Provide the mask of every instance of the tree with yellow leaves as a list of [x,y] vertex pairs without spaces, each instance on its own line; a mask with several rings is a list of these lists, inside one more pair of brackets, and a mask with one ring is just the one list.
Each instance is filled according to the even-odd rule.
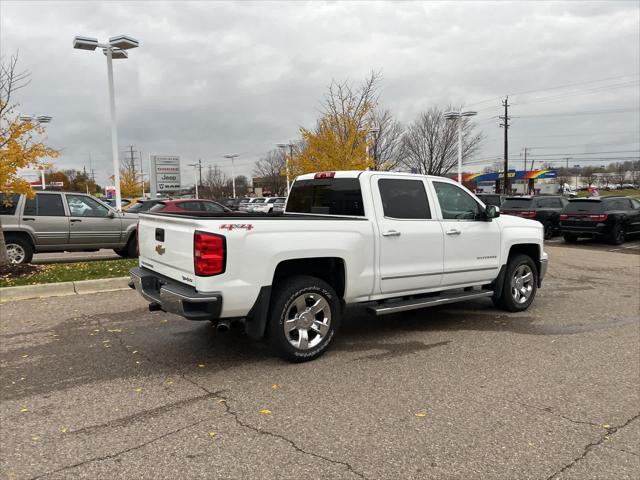
[[368,151],[371,141],[372,113],[377,103],[377,84],[381,75],[374,72],[356,89],[347,82],[341,83],[334,81],[329,85],[321,116],[314,130],[300,128],[302,140],[301,145],[290,160],[289,167],[291,177],[310,172],[334,170],[362,170],[374,166]]
[[[18,175],[19,169],[44,167],[43,160],[48,157],[53,158],[58,156],[58,152],[43,143],[44,128],[40,125],[30,122],[21,122],[16,111],[18,105],[14,102],[13,97],[16,91],[26,86],[29,82],[29,73],[17,71],[18,56],[14,55],[6,62],[0,59],[0,191],[5,194],[3,201],[11,201],[6,194],[17,193],[23,193],[29,196],[33,195],[30,184]],[[7,266],[8,260],[4,236],[0,222],[0,266]]]

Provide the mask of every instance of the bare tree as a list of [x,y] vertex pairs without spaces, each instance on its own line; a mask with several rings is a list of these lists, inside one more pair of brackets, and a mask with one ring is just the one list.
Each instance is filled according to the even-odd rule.
[[276,195],[283,195],[286,186],[285,167],[285,153],[281,150],[271,150],[262,158],[256,162],[253,171],[254,176],[263,178],[267,188]]
[[[432,107],[428,111],[421,113],[417,119],[410,124],[403,138],[403,154],[402,163],[407,167],[421,174],[439,175],[445,175],[457,165],[457,122],[445,120],[442,110],[436,107]],[[463,144],[462,153],[463,161],[471,157],[478,149],[483,135],[474,132],[475,126],[470,119],[466,118],[462,120],[462,136]]]
[[402,157],[402,143],[403,127],[399,122],[395,121],[389,110],[380,110],[376,108],[372,112],[370,116],[370,123],[374,129],[372,143],[370,147],[370,154],[373,161],[373,170],[394,170],[399,164]]
[[215,199],[221,199],[227,196],[227,184],[229,179],[223,171],[217,166],[213,166],[209,165],[203,176],[201,190],[199,193],[202,198]]

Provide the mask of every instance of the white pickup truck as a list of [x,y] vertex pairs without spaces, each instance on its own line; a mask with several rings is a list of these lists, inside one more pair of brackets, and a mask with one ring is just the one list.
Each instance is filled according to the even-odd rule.
[[337,331],[345,304],[366,303],[373,314],[381,315],[490,296],[496,306],[511,311],[524,311],[532,303],[547,269],[548,256],[543,249],[543,227],[539,222],[512,216],[500,216],[498,207],[486,206],[469,191],[450,179],[401,173],[366,171],[340,171],[301,175],[293,183],[284,214],[189,213],[179,214],[141,213],[139,224],[139,267],[131,270],[131,286],[150,302],[149,308],[177,314],[192,320],[210,320],[221,330],[228,329],[231,322],[242,322],[249,337],[256,339],[266,337],[277,353],[291,362],[315,359],[327,349]]

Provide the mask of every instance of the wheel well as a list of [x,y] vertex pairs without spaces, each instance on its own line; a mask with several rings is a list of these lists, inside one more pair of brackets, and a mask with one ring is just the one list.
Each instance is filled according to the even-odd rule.
[[343,259],[336,257],[325,257],[321,258],[308,258],[289,260],[283,261],[278,265],[274,274],[273,282],[274,286],[279,280],[296,275],[303,274],[318,277],[325,281],[332,286],[339,298],[343,298],[345,291],[345,267]]
[[516,254],[523,254],[529,256],[533,260],[537,267],[540,272],[540,249],[539,245],[535,244],[518,244],[511,247],[509,253],[509,257],[510,257]]
[[25,232],[15,231],[3,231],[4,236],[6,242],[10,238],[20,238],[29,242],[30,243],[33,248],[34,244],[33,240],[29,234]]

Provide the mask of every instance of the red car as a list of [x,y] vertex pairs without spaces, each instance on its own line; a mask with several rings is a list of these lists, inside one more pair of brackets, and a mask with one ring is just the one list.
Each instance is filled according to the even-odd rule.
[[182,199],[180,200],[166,200],[160,201],[150,209],[151,212],[174,213],[197,212],[222,213],[227,212],[231,212],[232,210],[215,201],[199,199]]

